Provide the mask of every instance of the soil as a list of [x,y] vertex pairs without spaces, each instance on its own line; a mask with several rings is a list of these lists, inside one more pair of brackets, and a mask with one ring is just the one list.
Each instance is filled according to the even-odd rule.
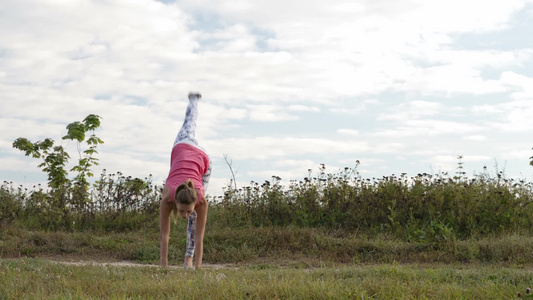
[[[90,265],[99,266],[109,266],[132,267],[160,267],[156,264],[140,263],[132,261],[116,260],[108,257],[104,257],[96,255],[35,255],[31,258],[38,258],[55,263],[67,265],[84,266]],[[202,268],[211,269],[234,268],[238,268],[238,266],[234,264],[217,264],[207,263],[203,262]],[[0,256],[0,259],[19,259],[24,258],[24,256],[18,257],[4,257]],[[169,265],[169,268],[183,269],[183,265]]]
[[[67,265],[84,266],[88,265],[95,266],[109,266],[132,267],[159,267],[159,265],[151,264],[142,264],[129,261],[122,261],[104,262],[92,260],[80,261],[53,260],[49,260],[55,263]],[[234,267],[229,265],[219,264],[209,264],[203,263],[201,268],[214,269],[219,269],[223,268]],[[183,268],[183,266],[169,265],[168,268]]]

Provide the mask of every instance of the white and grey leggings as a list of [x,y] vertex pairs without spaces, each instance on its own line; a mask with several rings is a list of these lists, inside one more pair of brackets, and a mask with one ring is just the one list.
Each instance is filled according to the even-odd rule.
[[[196,124],[198,113],[198,102],[200,99],[199,95],[195,94],[189,94],[189,103],[186,112],[184,122],[174,142],[174,146],[179,143],[186,143],[196,147],[203,151],[207,156],[207,152],[198,143],[195,136]],[[196,222],[197,216],[196,211],[193,211],[188,219],[187,230],[187,239],[185,256],[193,257],[195,248],[195,240]],[[211,173],[211,160],[209,157],[209,164],[207,172],[203,175],[202,180],[204,190],[207,190],[208,185]]]

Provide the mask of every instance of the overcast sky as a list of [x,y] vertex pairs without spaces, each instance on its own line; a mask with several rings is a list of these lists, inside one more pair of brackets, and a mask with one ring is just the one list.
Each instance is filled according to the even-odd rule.
[[230,157],[240,187],[254,181],[261,183],[275,175],[287,182],[291,179],[302,180],[311,168],[316,175],[322,162],[330,173],[360,163],[358,170],[365,179],[403,173],[412,176],[421,173],[456,172],[458,155],[462,155],[467,176],[482,173],[484,165],[492,175],[501,170],[509,177],[532,180],[533,169],[528,163],[533,151],[533,0],[365,0],[194,0],[172,1],[139,0],[1,0],[0,8],[0,179],[28,185],[46,181],[46,175],[37,168],[39,160],[25,157],[23,152],[12,148],[12,141],[23,136],[34,142],[49,137],[70,150],[73,164],[78,159],[76,143],[61,140],[67,124],[94,113],[102,117],[102,127],[95,133],[106,142],[98,148],[100,165],[93,168],[95,173],[120,171],[127,175],[143,178],[152,173],[156,184],[163,183],[168,173],[171,145],[183,120],[189,90],[203,93],[197,131],[198,140],[209,151],[214,167],[208,194],[219,195],[232,177],[223,155]]

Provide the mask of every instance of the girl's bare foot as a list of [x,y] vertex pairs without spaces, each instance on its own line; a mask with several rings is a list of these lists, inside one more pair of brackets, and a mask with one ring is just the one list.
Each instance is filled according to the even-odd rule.
[[193,266],[193,257],[189,256],[186,256],[185,259],[184,264],[184,268],[187,269],[191,269],[195,268]]
[[201,94],[197,92],[189,92],[188,96],[189,100],[197,99],[198,101],[201,97]]

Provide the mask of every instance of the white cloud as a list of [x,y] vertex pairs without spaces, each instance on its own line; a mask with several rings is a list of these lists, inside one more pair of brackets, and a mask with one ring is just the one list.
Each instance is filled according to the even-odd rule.
[[[479,43],[477,49],[461,44],[463,35],[473,42],[500,33],[511,41],[529,39],[518,26],[528,26],[531,18],[524,18],[524,8],[531,10],[532,1],[409,1],[384,0],[361,2],[347,1],[238,1],[188,0],[167,4],[152,0],[86,1],[36,1],[29,5],[22,1],[6,0],[0,2],[0,10],[6,12],[0,20],[0,127],[0,149],[3,159],[23,154],[11,148],[12,141],[20,135],[35,140],[51,137],[59,142],[67,124],[93,113],[103,116],[102,127],[97,133],[106,143],[100,147],[101,166],[110,170],[119,169],[138,177],[153,173],[161,178],[166,175],[171,144],[181,124],[189,90],[199,90],[203,94],[197,136],[217,161],[220,153],[227,153],[253,167],[259,161],[274,158],[285,164],[249,170],[247,176],[259,176],[278,169],[289,177],[318,157],[330,158],[332,167],[348,157],[365,157],[377,160],[364,168],[373,174],[401,169],[400,164],[414,168],[425,162],[456,164],[443,158],[452,153],[474,153],[480,157],[498,157],[515,149],[529,149],[524,136],[533,129],[531,99],[533,95],[531,69],[533,50],[509,43],[503,50],[496,45]],[[300,126],[308,113],[323,113],[332,119],[316,118],[316,125],[335,135],[314,137],[308,126]],[[221,188],[228,174],[222,170],[213,177],[212,189]],[[354,115],[356,128],[341,123]],[[19,163],[14,160],[9,168],[0,165],[0,171],[8,172]],[[274,126],[283,121],[295,126]],[[256,127],[262,135],[250,136]],[[500,144],[513,144],[508,150]]]
[[329,108],[330,112],[352,115],[359,115],[363,113],[368,110],[371,105],[378,105],[379,101],[375,99],[368,99],[360,101],[352,101],[346,100],[339,103],[334,103],[341,107]]
[[[407,22],[413,22],[423,26],[427,31],[442,32],[485,32],[505,29],[511,17],[514,12],[524,7],[525,1],[516,0],[503,2],[501,1],[488,2],[480,0],[475,0],[466,2],[458,0],[448,1],[434,1],[428,2],[420,0],[416,3],[421,5],[417,8],[401,16],[401,18]],[[478,8],[483,7],[483,9]]]
[[507,72],[503,72],[501,77],[503,83],[513,87],[521,89],[523,92],[531,98],[533,98],[533,78],[519,74],[509,71],[505,71]]
[[529,149],[519,150],[509,150],[508,152],[502,153],[501,157],[506,160],[515,160],[522,161],[526,166],[529,162],[529,158],[533,156],[533,151],[530,147]]
[[533,120],[531,117],[533,114],[533,103],[530,98],[522,100],[517,100],[505,102],[493,105],[485,105],[474,107],[473,110],[476,114],[481,115],[485,114],[490,115],[494,115],[498,117],[498,120],[489,123],[492,129],[501,132],[514,132],[521,133],[533,130]]
[[[0,164],[3,170],[11,172],[33,172],[37,169],[37,165],[38,165],[42,162],[37,159],[28,158],[26,159],[9,156],[0,158]],[[23,157],[24,153],[20,151],[20,156]]]
[[207,46],[201,47],[202,51],[214,51],[222,53],[235,53],[253,51],[257,51],[257,39],[253,34],[249,32],[249,28],[242,24],[236,24],[222,30],[218,30],[214,32],[203,33],[200,35],[200,39],[206,41]]
[[485,141],[489,139],[486,136],[482,135],[470,135],[468,136],[464,136],[463,138],[464,140],[477,141]]
[[277,176],[281,178],[283,182],[282,184],[286,184],[288,181],[293,180],[303,179],[301,170],[296,171],[286,171],[271,169],[273,170],[265,170],[249,172],[248,175],[253,178],[267,178],[270,182],[272,177]]
[[[481,2],[476,0],[467,4],[457,1],[405,1],[401,2],[375,1],[363,4],[346,1],[337,2],[333,5],[326,1],[313,1],[300,6],[297,1],[255,1],[253,9],[247,5],[235,10],[236,3],[203,1],[186,2],[186,8],[200,10],[206,7],[215,14],[239,24],[261,24],[264,29],[274,33],[269,42],[270,46],[294,53],[293,67],[301,70],[317,79],[308,86],[314,86],[314,97],[320,98],[329,93],[345,95],[383,92],[392,85],[401,90],[419,90],[429,93],[486,93],[504,91],[497,81],[483,80],[478,68],[484,66],[504,66],[517,63],[515,53],[492,51],[456,51],[449,48],[452,38],[447,34],[500,31],[508,27],[514,13],[525,6],[525,2],[516,0],[507,2],[483,3],[483,13],[478,8]],[[406,61],[406,57],[416,58],[423,57],[442,65],[428,68],[421,68]],[[350,7],[341,13],[338,7]],[[297,11],[291,11],[290,7],[298,7]],[[268,10],[269,14],[261,13]]]
[[443,103],[436,102],[420,101],[410,101],[412,102],[404,103],[400,104],[390,109],[388,113],[383,113],[378,116],[378,120],[407,121],[413,119],[417,119],[421,117],[433,116],[438,114],[442,112],[445,107]]
[[294,111],[308,112],[306,111],[314,112],[319,112],[320,110],[319,108],[315,106],[297,105],[289,105],[288,109]]
[[357,130],[349,129],[338,129],[337,132],[343,135],[352,136],[359,136],[360,134],[361,133]]
[[[239,159],[265,159],[275,157],[281,157],[291,155],[297,155],[329,153],[340,153],[361,152],[368,151],[369,147],[366,141],[356,141],[334,140],[322,138],[271,137],[265,136],[261,136],[253,138],[224,138],[213,141],[207,141],[204,143],[208,149],[217,149],[216,153],[226,153],[233,157],[239,157]],[[383,148],[389,148],[390,144],[384,144]],[[375,148],[381,147],[376,144]]]
[[286,112],[284,108],[282,107],[270,105],[248,105],[249,111],[250,120],[254,121],[273,122],[281,121],[286,120],[296,120],[299,118],[295,115],[292,115]]
[[463,160],[465,163],[474,162],[483,162],[491,160],[492,158],[488,156],[478,155],[465,155],[463,156]]
[[[473,175],[468,172],[469,170],[468,166],[470,166],[473,164],[480,163],[483,165],[485,165],[493,159],[489,156],[479,155],[462,155],[462,158],[460,160],[459,155],[437,155],[428,157],[425,161],[430,163],[434,172],[445,172],[452,176],[458,174],[456,173],[460,171],[459,167],[461,162],[463,167],[462,172],[467,173],[464,175],[469,176]],[[479,169],[477,173],[481,172],[481,169]]]
[[281,160],[276,160],[274,164],[274,165],[279,166],[285,166],[289,167],[294,168],[300,171],[305,170],[316,167],[317,163],[311,160],[305,160],[287,159],[283,159]]
[[459,136],[479,132],[485,129],[483,126],[477,124],[440,120],[404,120],[401,125],[393,129],[381,130],[375,133],[376,136],[389,137],[420,137],[427,136],[452,135]]
[[437,66],[419,69],[415,71],[411,79],[399,86],[400,89],[421,91],[427,94],[452,94],[457,93],[480,94],[486,94],[504,92],[505,90],[497,80],[486,80],[482,78],[480,70],[467,66],[459,64],[449,64],[447,65]]

